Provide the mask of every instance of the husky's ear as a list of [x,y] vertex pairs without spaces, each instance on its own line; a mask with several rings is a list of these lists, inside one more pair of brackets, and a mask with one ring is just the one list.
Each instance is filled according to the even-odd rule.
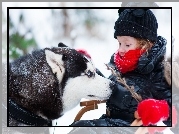
[[52,50],[45,49],[46,60],[48,64],[51,68],[53,73],[56,74],[57,77],[59,81],[59,83],[61,83],[63,76],[65,72],[64,63],[62,59],[63,55],[57,54],[51,51]]
[[67,46],[61,42],[58,44],[58,47],[69,47]]
[[67,59],[68,59],[66,54],[63,54],[62,59],[63,61],[67,61]]

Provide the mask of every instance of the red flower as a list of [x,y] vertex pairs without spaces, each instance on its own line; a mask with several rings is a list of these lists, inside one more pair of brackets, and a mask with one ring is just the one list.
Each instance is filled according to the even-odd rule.
[[82,54],[91,59],[91,56],[90,55],[86,50],[82,49],[77,49],[75,50]]

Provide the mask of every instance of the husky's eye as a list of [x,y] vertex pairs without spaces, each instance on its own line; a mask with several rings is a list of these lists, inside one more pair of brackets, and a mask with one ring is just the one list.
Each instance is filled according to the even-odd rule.
[[85,74],[86,75],[90,78],[90,77],[94,77],[95,75],[95,73],[90,71],[89,69]]

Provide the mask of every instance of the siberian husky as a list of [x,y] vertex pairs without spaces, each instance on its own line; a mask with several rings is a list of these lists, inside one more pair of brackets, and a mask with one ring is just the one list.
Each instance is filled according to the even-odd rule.
[[30,54],[21,57],[15,60],[9,64],[9,85],[8,89],[9,109],[9,126],[22,126],[26,125],[35,126],[51,126],[51,121],[60,117],[66,112],[74,107],[79,104],[81,98],[91,99],[104,100],[108,99],[112,92],[113,83],[109,79],[102,77],[96,73],[94,64],[92,63],[91,59],[80,53],[74,49],[67,47],[54,47],[52,48],[46,48],[34,51]]

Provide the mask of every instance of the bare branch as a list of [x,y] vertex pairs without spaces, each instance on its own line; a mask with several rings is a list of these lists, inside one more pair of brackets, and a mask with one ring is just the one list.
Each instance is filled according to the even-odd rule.
[[141,101],[142,101],[142,97],[138,94],[135,92],[134,87],[135,86],[131,86],[127,85],[125,78],[121,78],[121,77],[120,73],[115,71],[114,68],[111,67],[106,64],[104,65],[106,65],[108,70],[112,70],[111,71],[114,76],[116,76],[118,82],[119,82],[124,85],[127,90],[129,90],[133,98],[134,97],[138,103]]

